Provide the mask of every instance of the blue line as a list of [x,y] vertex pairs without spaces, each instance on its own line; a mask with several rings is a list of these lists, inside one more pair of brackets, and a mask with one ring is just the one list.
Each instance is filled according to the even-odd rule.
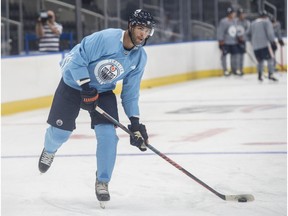
[[[162,153],[165,155],[176,155],[174,156],[181,155],[251,155],[255,154],[260,155],[270,155],[283,154],[287,154],[287,151],[258,151],[256,152],[190,152],[180,153],[182,152],[176,153]],[[25,155],[5,156],[1,156],[1,159],[10,159],[29,158],[37,158],[41,155],[40,154],[38,155]],[[119,153],[121,154],[117,154],[117,156],[143,156],[156,156],[156,154],[154,153],[132,153],[134,154],[128,153]],[[57,155],[57,157],[95,157],[95,154],[72,154],[70,155]]]

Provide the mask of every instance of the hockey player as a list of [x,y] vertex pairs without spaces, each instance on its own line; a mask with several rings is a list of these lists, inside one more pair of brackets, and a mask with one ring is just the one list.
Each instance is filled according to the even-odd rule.
[[237,36],[239,52],[238,57],[238,61],[240,73],[240,75],[243,75],[244,55],[246,51],[246,46],[247,34],[249,30],[250,26],[250,21],[246,19],[245,14],[242,8],[239,8],[237,11]]
[[105,118],[94,110],[97,105],[118,121],[118,114],[116,98],[113,92],[119,80],[123,80],[123,85],[121,95],[122,105],[127,116],[130,119],[131,123],[128,127],[135,136],[130,138],[131,145],[138,147],[141,151],[145,151],[148,140],[147,132],[144,124],[139,123],[139,108],[138,104],[140,84],[147,60],[146,52],[143,48],[150,36],[152,36],[154,31],[155,22],[151,14],[145,10],[138,9],[131,14],[128,21],[128,26],[127,30],[117,29],[108,29],[94,33],[86,37],[70,51],[61,64],[62,76],[61,80],[56,90],[48,118],[47,123],[51,125],[46,129],[44,148],[39,159],[38,167],[41,173],[45,173],[50,167],[56,153],[63,143],[67,141],[72,132],[76,127],[75,121],[81,108],[89,112],[91,119],[91,127],[95,132],[97,143],[97,153],[96,151],[97,165],[95,191],[98,201],[110,201],[110,195],[108,189],[108,184],[110,181],[115,163],[118,138],[116,134],[115,126]]
[[236,15],[234,10],[232,7],[228,7],[226,12],[227,16],[221,19],[219,25],[217,29],[217,39],[219,43],[219,47],[222,53],[221,56],[221,62],[223,70],[223,72],[225,76],[229,76],[231,74],[230,73],[227,69],[227,60],[226,58],[227,54],[230,54],[231,60],[230,62],[231,64],[232,73],[236,75],[241,75],[239,68],[239,64],[237,60],[237,55],[239,52],[237,37],[237,28],[235,16]]
[[263,73],[264,67],[264,63],[267,59],[268,69],[268,78],[273,81],[277,81],[277,80],[273,75],[274,71],[273,58],[273,54],[270,45],[270,43],[272,47],[277,45],[276,44],[273,38],[275,38],[272,24],[270,20],[268,18],[267,12],[264,11],[260,13],[259,18],[258,18],[252,22],[251,27],[248,34],[251,38],[251,42],[253,47],[254,53],[258,62],[257,68],[258,72],[258,79],[259,81],[263,81],[262,75]]
[[[276,38],[281,47],[280,50],[285,45],[283,40],[282,39],[281,26],[280,22],[276,20],[274,16],[271,17],[271,23],[272,21],[273,28],[275,35]],[[275,43],[276,46],[272,46],[272,48],[274,56],[274,67],[275,71],[277,69],[276,66],[276,58],[275,54],[277,49],[277,46]]]

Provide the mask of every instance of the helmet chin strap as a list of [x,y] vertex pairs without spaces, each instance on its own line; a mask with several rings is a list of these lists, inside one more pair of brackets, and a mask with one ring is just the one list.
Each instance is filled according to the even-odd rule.
[[132,49],[137,45],[135,44],[134,41],[132,37],[132,34],[130,30],[130,27],[128,30],[128,34],[132,43],[133,43],[134,47]]
[[145,46],[147,41],[149,37],[149,35],[146,39],[145,37],[144,43],[143,43],[136,45],[134,40],[133,39],[131,30],[130,32],[130,28],[131,28],[133,27],[128,27],[128,34],[130,38],[132,43],[133,43],[134,47],[132,49],[135,47],[140,47]]

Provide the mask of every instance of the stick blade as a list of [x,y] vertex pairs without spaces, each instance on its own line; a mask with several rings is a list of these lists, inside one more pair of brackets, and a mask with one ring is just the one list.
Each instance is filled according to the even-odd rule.
[[243,194],[239,195],[226,195],[225,198],[226,201],[230,201],[243,202],[251,202],[255,200],[254,196],[251,194]]

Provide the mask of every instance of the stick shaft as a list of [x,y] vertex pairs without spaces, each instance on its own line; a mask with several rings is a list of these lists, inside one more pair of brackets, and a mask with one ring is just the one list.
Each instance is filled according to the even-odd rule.
[[224,195],[218,192],[212,188],[195,176],[181,166],[177,163],[165,155],[149,144],[147,144],[147,147],[162,158],[179,170],[181,171],[189,177],[191,178],[198,183],[213,193],[219,197],[224,200],[226,199]]
[[283,54],[283,46],[280,46],[280,53],[281,57],[280,55],[281,61],[280,59],[281,63],[280,61],[281,70],[284,71],[284,67]]
[[[216,195],[220,198],[224,200],[226,200],[226,196],[218,192],[196,177],[189,172],[177,163],[175,162],[164,154],[162,153],[151,145],[149,144],[145,145],[152,151],[159,156],[165,160],[176,168],[181,171],[189,177]],[[121,128],[123,130],[131,136],[134,136],[134,134],[127,128],[122,124],[116,120],[111,116],[99,107],[97,106],[95,109],[106,118],[114,124]]]

